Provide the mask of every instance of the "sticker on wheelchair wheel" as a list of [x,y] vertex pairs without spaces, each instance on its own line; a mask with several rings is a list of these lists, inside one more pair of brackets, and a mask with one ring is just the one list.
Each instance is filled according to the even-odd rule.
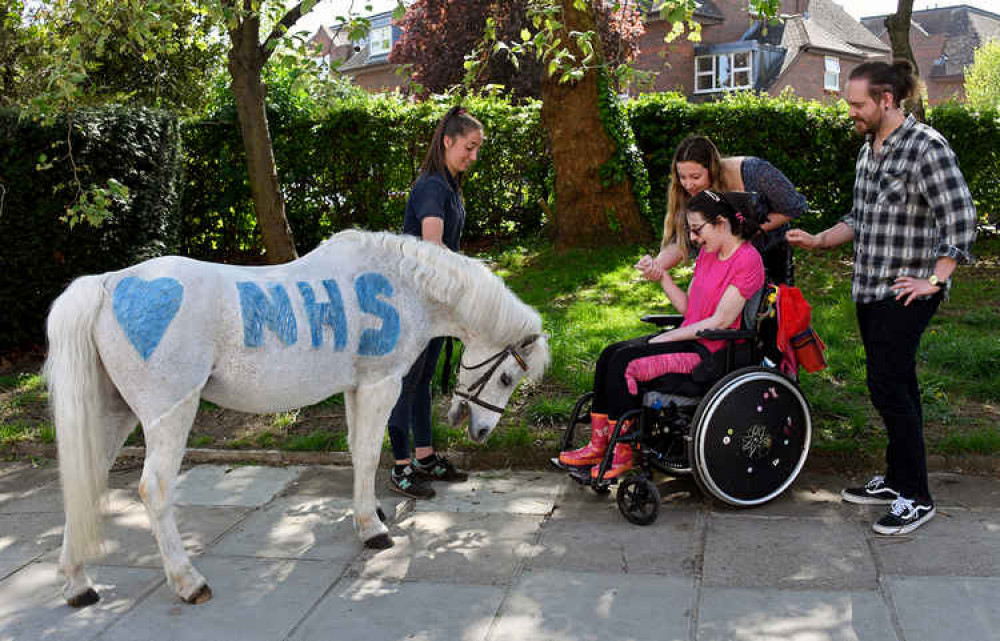
[[708,492],[726,503],[746,506],[762,504],[778,496],[794,481],[805,462],[811,438],[811,420],[807,403],[795,384],[773,370],[753,367],[737,371],[723,379],[703,398],[693,424],[692,459],[699,481]]

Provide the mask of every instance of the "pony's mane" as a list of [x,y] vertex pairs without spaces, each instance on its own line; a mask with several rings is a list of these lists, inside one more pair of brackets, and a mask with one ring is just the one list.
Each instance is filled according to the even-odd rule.
[[536,311],[524,303],[508,289],[502,280],[479,261],[456,253],[409,235],[398,235],[385,232],[366,232],[358,230],[346,230],[335,235],[323,243],[322,247],[344,243],[361,244],[378,252],[391,255],[385,263],[386,267],[395,270],[401,279],[411,282],[415,290],[424,292],[429,299],[453,309],[459,322],[480,332],[500,343],[511,343],[542,331],[542,321]]

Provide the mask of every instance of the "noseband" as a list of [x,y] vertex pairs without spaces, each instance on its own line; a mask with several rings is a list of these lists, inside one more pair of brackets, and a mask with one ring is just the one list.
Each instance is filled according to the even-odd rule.
[[486,409],[499,414],[503,414],[503,408],[494,405],[480,399],[479,395],[484,389],[494,373],[508,356],[512,356],[524,371],[528,372],[528,366],[523,357],[512,346],[508,346],[477,365],[466,366],[460,362],[460,369],[473,370],[488,366],[487,370],[474,382],[468,386],[468,393],[456,387],[454,394]]

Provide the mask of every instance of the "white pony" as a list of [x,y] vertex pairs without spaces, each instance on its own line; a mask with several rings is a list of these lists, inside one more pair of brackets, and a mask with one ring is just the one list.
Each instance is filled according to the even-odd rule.
[[245,267],[211,264],[179,257],[157,258],[120,271],[78,278],[54,303],[48,319],[49,354],[45,366],[56,428],[66,522],[59,568],[66,578],[63,594],[69,604],[80,608],[98,600],[83,563],[101,550],[100,507],[110,465],[138,421],[145,435],[146,456],[139,486],[161,554],[168,583],[184,601],[199,603],[212,597],[205,579],[193,566],[183,547],[171,507],[175,482],[200,398],[225,407],[248,412],[273,412],[312,404],[343,390],[354,471],[354,524],[367,547],[382,548],[392,546],[374,496],[375,476],[387,420],[400,391],[401,380],[431,337],[456,336],[466,347],[449,418],[456,424],[469,413],[469,438],[480,443],[487,438],[522,375],[538,378],[548,363],[549,351],[538,314],[514,295],[481,263],[412,237],[345,230],[297,261],[279,266]]

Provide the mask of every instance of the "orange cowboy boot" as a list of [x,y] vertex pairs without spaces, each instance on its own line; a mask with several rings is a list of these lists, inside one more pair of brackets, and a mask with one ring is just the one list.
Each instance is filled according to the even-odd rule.
[[599,414],[591,413],[591,441],[582,448],[570,451],[560,452],[559,461],[565,465],[572,466],[589,466],[600,462],[603,458],[609,441],[611,425],[606,414]]

